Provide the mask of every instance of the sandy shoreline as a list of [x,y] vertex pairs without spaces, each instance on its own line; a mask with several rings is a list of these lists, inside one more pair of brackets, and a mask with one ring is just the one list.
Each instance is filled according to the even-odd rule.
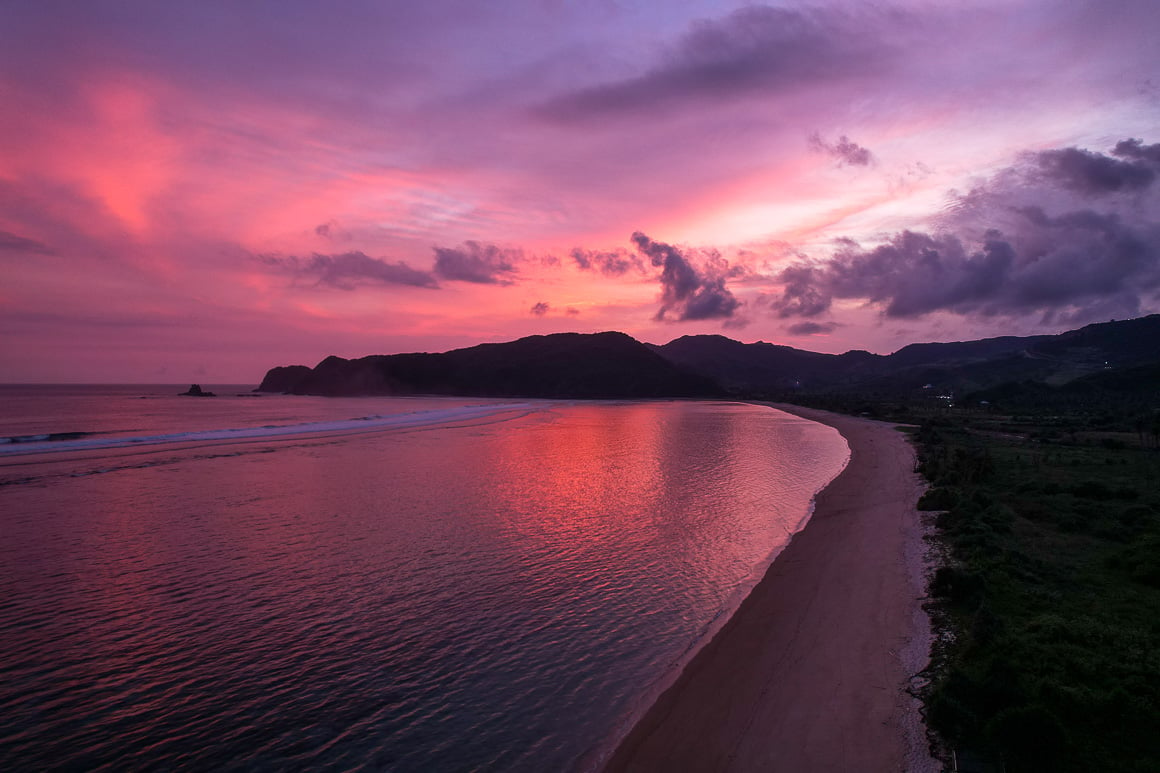
[[623,740],[605,768],[609,771],[922,771],[939,769],[928,756],[915,700],[905,692],[910,676],[924,665],[929,645],[929,623],[921,608],[923,543],[921,522],[914,506],[921,490],[912,447],[893,425],[793,406],[776,405],[781,410],[834,427],[848,440],[852,456],[846,469],[817,496],[814,515],[776,560],[734,615],[692,661]]

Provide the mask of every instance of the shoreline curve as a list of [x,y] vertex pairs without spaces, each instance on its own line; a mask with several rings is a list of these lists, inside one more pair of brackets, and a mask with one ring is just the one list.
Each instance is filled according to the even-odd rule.
[[924,485],[914,470],[914,451],[907,439],[890,424],[791,405],[760,403],[837,429],[851,448],[847,467],[814,497],[814,513],[780,553],[736,611],[622,739],[603,769],[609,773],[659,771],[937,771],[940,765],[930,756],[917,700],[906,691],[913,676],[927,664],[931,624],[921,605],[924,595],[924,527],[915,506]]

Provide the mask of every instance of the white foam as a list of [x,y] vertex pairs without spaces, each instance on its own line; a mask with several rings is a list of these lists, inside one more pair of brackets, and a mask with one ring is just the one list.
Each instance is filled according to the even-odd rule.
[[368,416],[342,420],[307,422],[293,424],[204,430],[141,436],[101,437],[41,442],[27,441],[0,445],[0,456],[52,453],[181,443],[244,440],[285,437],[298,435],[347,434],[395,429],[406,429],[480,420],[511,412],[511,418],[524,415],[537,408],[537,403],[518,403],[490,404],[396,414]]

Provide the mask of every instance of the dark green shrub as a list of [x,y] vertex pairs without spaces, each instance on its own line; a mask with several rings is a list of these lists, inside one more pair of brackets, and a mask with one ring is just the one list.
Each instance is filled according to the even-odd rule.
[[917,509],[924,511],[933,511],[948,510],[954,507],[959,499],[959,489],[951,487],[940,487],[927,490],[918,501]]
[[1012,770],[1045,771],[1056,769],[1065,757],[1070,741],[1068,733],[1059,719],[1049,708],[1037,702],[1000,710],[987,724],[986,731],[993,743],[1003,750],[1009,766]]
[[960,568],[943,566],[937,569],[934,574],[930,583],[930,592],[933,597],[944,599],[953,604],[968,608],[977,607],[983,597],[984,585],[981,575]]

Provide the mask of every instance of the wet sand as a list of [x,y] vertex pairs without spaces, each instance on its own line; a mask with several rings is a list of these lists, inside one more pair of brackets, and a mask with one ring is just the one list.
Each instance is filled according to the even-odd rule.
[[851,446],[851,460],[846,469],[817,496],[815,512],[732,617],[634,727],[612,755],[607,771],[873,771],[877,772],[938,770],[927,752],[917,701],[905,692],[910,677],[925,665],[929,646],[929,623],[921,608],[923,532],[915,504],[922,489],[910,444],[891,424],[779,404],[778,409],[837,428]]

